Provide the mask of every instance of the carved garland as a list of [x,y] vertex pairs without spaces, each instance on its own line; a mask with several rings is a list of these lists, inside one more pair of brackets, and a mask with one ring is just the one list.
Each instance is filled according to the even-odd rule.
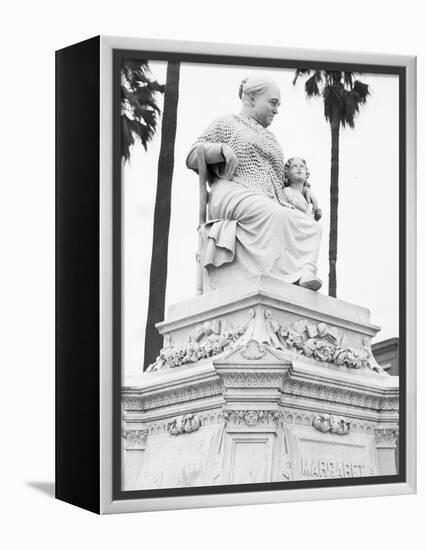
[[174,436],[197,431],[201,426],[201,421],[200,417],[192,413],[187,413],[189,414],[179,416],[172,421],[167,424],[167,429],[170,434]]
[[185,345],[174,347],[170,335],[165,340],[165,344],[155,362],[148,367],[147,372],[151,372],[166,368],[174,368],[218,355],[224,351],[232,349],[241,344],[246,344],[249,340],[243,336],[252,334],[255,314],[255,309],[249,310],[249,319],[245,324],[235,329],[224,321],[218,320],[208,321],[195,328]]
[[[249,319],[245,324],[235,329],[225,321],[218,320],[208,321],[196,327],[184,345],[174,346],[170,335],[165,335],[164,346],[155,362],[148,367],[147,371],[151,372],[166,368],[174,368],[218,355],[241,345],[245,346],[242,350],[243,357],[250,360],[260,359],[266,352],[265,343],[276,349],[283,350],[287,349],[293,352],[315,360],[355,369],[367,368],[380,373],[385,372],[377,363],[372,353],[369,339],[364,337],[362,349],[357,349],[343,344],[343,338],[338,339],[336,329],[330,328],[324,323],[310,323],[304,320],[298,321],[291,326],[284,326],[275,321],[272,317],[271,310],[265,309],[264,314],[263,333],[259,338],[255,337],[255,328],[254,324],[255,310],[251,309],[249,313]],[[256,346],[251,345],[255,342]]]
[[311,324],[303,320],[298,321],[290,327],[281,325],[273,320],[271,310],[265,309],[265,328],[268,343],[277,349],[288,349],[294,352],[319,361],[355,369],[366,368],[379,372],[385,372],[374,359],[368,339],[364,338],[362,349],[357,349],[343,345],[338,339],[334,329],[330,329],[325,323]]
[[[200,426],[210,426],[214,425],[217,426],[223,424],[223,417],[222,412],[204,411],[205,412],[192,413],[199,418],[200,422]],[[153,435],[153,436],[161,434],[169,433],[168,425],[174,420],[169,419],[153,420],[145,422],[144,425],[148,431],[150,436]]]
[[350,430],[351,426],[351,422],[342,416],[338,416],[326,414],[320,414],[315,416],[312,423],[313,427],[322,432],[323,433],[331,432],[331,433],[339,435],[343,435],[347,434]]

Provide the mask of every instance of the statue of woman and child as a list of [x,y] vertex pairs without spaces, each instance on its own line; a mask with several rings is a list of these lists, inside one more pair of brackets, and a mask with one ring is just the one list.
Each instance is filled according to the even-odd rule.
[[285,162],[282,149],[273,133],[268,129],[280,107],[280,89],[274,81],[261,76],[247,78],[242,81],[239,90],[242,108],[240,113],[222,116],[214,120],[193,145],[187,159],[187,167],[198,172],[197,147],[203,143],[209,174],[210,188],[208,208],[208,221],[205,227],[206,244],[201,259],[208,276],[209,288],[214,289],[222,288],[242,279],[261,273],[316,291],[321,287],[321,281],[317,276],[317,265],[321,236],[321,226],[318,222],[322,215],[308,182],[309,173],[306,163],[302,158],[294,157]]

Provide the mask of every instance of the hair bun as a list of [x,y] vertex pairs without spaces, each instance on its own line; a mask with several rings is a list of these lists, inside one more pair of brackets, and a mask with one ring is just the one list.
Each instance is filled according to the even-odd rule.
[[242,99],[243,92],[244,86],[246,83],[248,79],[248,77],[245,77],[241,82],[239,88],[238,94],[240,99]]

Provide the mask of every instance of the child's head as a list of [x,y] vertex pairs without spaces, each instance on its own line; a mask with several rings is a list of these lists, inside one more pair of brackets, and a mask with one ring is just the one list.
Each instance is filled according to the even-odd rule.
[[290,187],[291,183],[295,183],[303,181],[305,184],[310,174],[305,160],[299,157],[292,157],[285,163],[284,170],[284,185]]

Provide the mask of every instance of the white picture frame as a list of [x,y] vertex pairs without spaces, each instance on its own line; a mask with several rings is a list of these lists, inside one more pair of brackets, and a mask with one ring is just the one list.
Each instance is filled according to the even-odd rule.
[[[406,494],[416,492],[416,232],[416,61],[415,57],[378,54],[361,54],[353,52],[290,49],[228,44],[215,44],[101,36],[99,42],[99,311],[99,510],[101,514],[282,502]],[[284,60],[305,63],[317,63],[380,67],[385,74],[387,67],[398,68],[405,84],[403,88],[401,119],[405,123],[400,146],[406,148],[400,175],[406,183],[404,200],[405,208],[401,220],[405,223],[401,230],[406,242],[401,241],[405,270],[400,273],[401,287],[406,299],[399,304],[404,311],[405,340],[404,345],[405,357],[399,358],[405,365],[400,397],[402,405],[400,430],[404,435],[404,474],[398,481],[383,483],[372,478],[368,483],[341,486],[303,487],[281,489],[277,488],[243,491],[229,489],[225,492],[204,491],[200,488],[190,494],[177,490],[171,495],[159,489],[155,496],[135,494],[117,489],[117,480],[121,474],[117,469],[117,442],[120,420],[117,413],[120,409],[119,387],[121,371],[117,372],[117,356],[112,344],[117,333],[116,304],[122,295],[121,278],[116,276],[114,244],[118,244],[114,218],[117,206],[117,191],[115,180],[120,166],[116,159],[117,151],[114,116],[116,116],[119,85],[114,61],[119,51],[128,54],[139,51],[162,56],[168,54],[181,55],[188,59],[199,56],[213,56],[218,59],[228,57],[235,59],[269,59],[272,63]]]

